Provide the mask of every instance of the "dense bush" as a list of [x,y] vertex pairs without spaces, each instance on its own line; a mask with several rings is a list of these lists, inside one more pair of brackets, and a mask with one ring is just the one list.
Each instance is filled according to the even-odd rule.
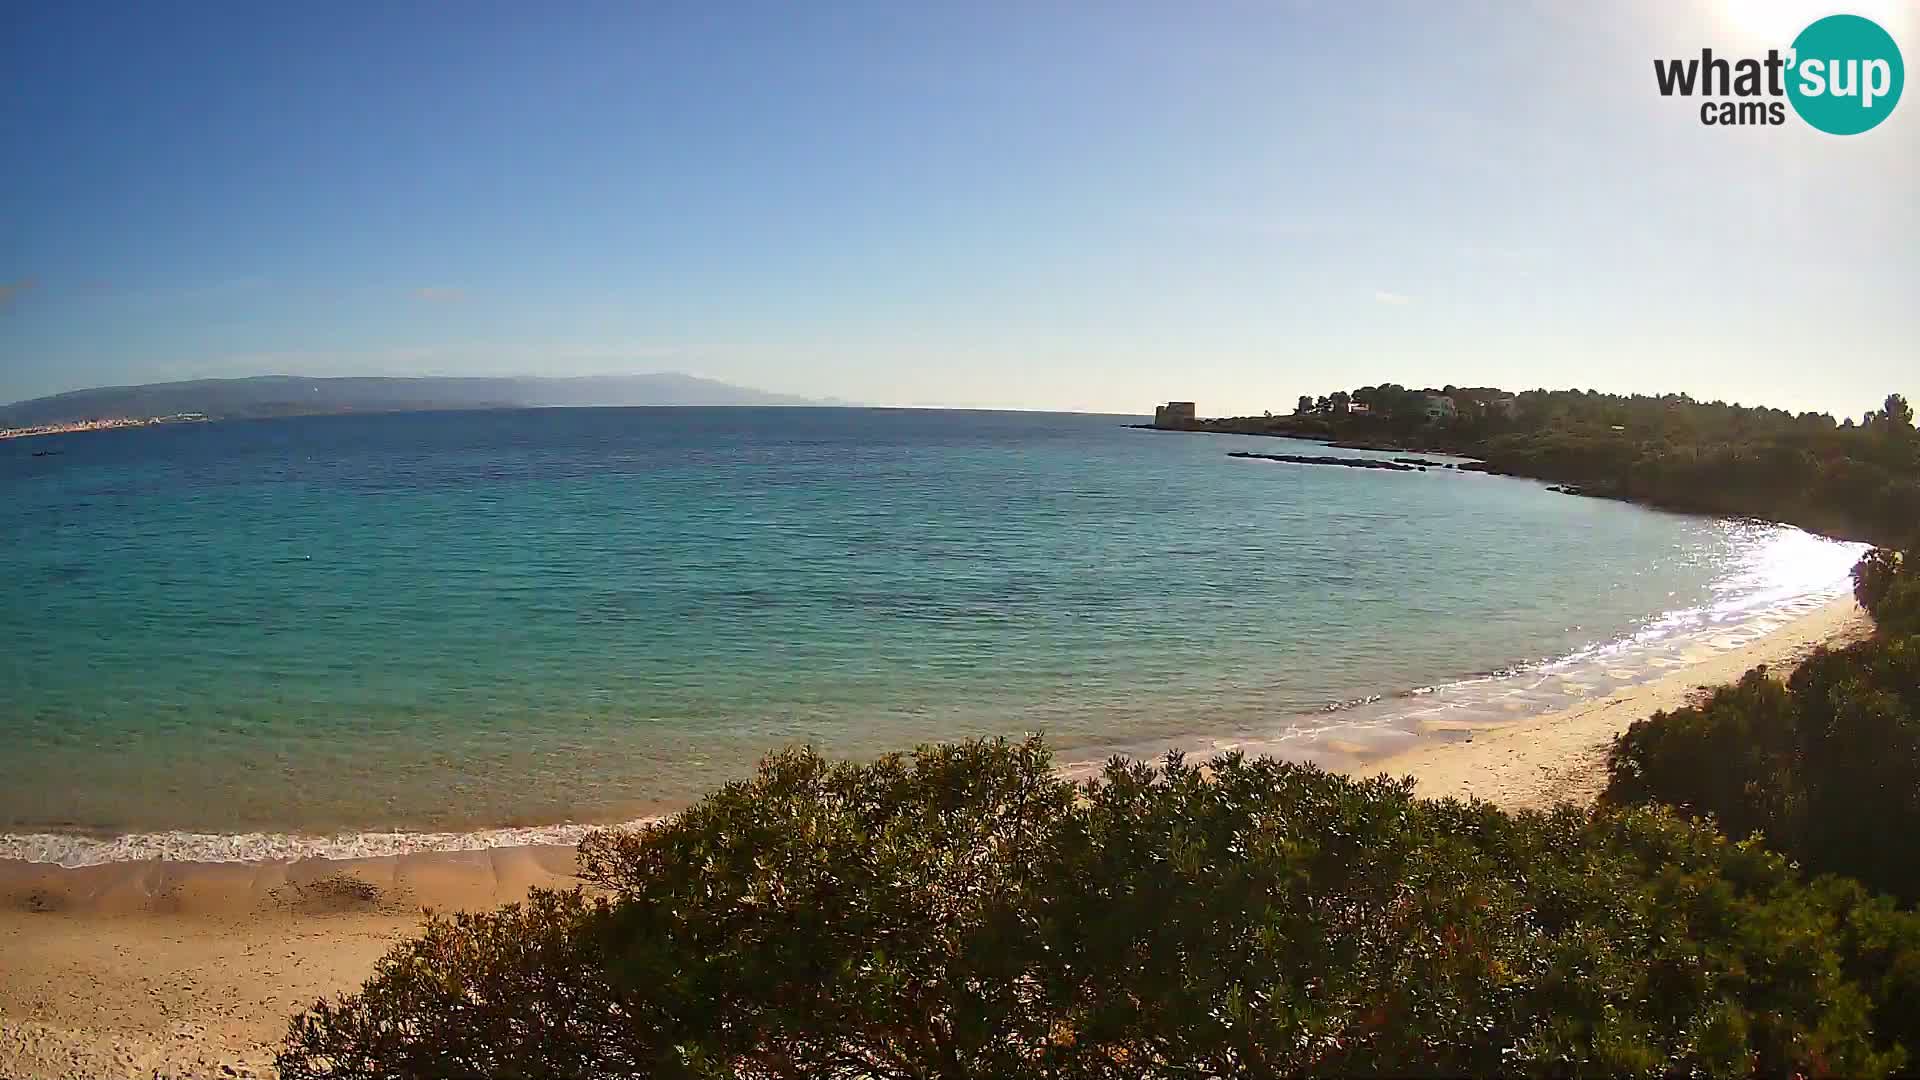
[[1762,668],[1748,673],[1737,685],[1718,688],[1695,706],[1658,714],[1632,725],[1611,748],[1606,800],[1616,804],[1667,803],[1690,813],[1710,815],[1732,836],[1761,834],[1768,845],[1795,858],[1810,871],[1846,874],[1909,902],[1920,900],[1920,811],[1920,637],[1912,633],[1916,601],[1920,599],[1920,564],[1883,550],[1870,553],[1855,570],[1856,594],[1879,623],[1875,638],[1838,650],[1818,650],[1783,683]]
[[931,747],[869,765],[835,764],[802,750],[769,757],[758,772],[655,828],[590,837],[580,855],[597,895],[540,893],[527,905],[435,922],[422,939],[397,947],[359,994],[297,1018],[279,1063],[284,1077],[1245,1077],[1319,1073],[1874,1074],[1900,1067],[1914,1039],[1919,935],[1910,916],[1841,882],[1806,886],[1785,859],[1656,809],[1508,815],[1486,805],[1412,798],[1410,782],[1354,781],[1296,765],[1226,756],[1204,771],[1173,756],[1163,769],[1117,761],[1080,789],[1056,777],[1046,749],[1035,741]]
[[1712,815],[1727,834],[1740,837],[1761,833],[1774,848],[1796,851],[1803,847],[1804,799],[1796,766],[1798,727],[1797,704],[1787,688],[1763,667],[1748,672],[1737,684],[1715,688],[1698,704],[1638,721],[1615,740],[1609,756],[1609,782],[1604,798],[1615,804],[1667,803],[1687,813]]
[[1889,549],[1874,549],[1854,568],[1855,595],[1860,604],[1872,614],[1881,632],[1887,634],[1920,634],[1920,556],[1910,549],[1905,555]]

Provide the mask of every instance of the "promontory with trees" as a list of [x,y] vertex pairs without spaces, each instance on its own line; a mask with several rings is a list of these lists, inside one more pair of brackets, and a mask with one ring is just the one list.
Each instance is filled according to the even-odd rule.
[[1181,426],[1187,430],[1290,437],[1368,448],[1451,453],[1480,459],[1477,469],[1573,486],[1584,494],[1620,498],[1679,511],[1756,517],[1790,523],[1830,535],[1885,544],[1905,544],[1920,518],[1920,472],[1915,465],[1914,413],[1906,398],[1896,393],[1858,419],[1694,400],[1686,395],[1626,396],[1574,390],[1510,392],[1488,387],[1409,388],[1389,383],[1300,399],[1293,414],[1200,419]]
[[1508,470],[1668,505],[1780,518],[1882,541],[1854,570],[1855,594],[1877,625],[1869,641],[1815,654],[1786,680],[1762,668],[1680,710],[1647,717],[1615,740],[1600,805],[1511,814],[1484,803],[1416,798],[1409,780],[1342,778],[1309,766],[1228,754],[1202,766],[1174,755],[1158,766],[1120,760],[1081,785],[1062,779],[1038,739],[934,746],[860,765],[791,750],[676,816],[640,831],[594,834],[579,849],[586,889],[536,893],[523,905],[438,919],[388,956],[359,993],[297,1018],[278,1061],[282,1077],[1091,1078],[1334,1075],[1884,1075],[1920,1069],[1920,570],[1912,542],[1919,444],[1902,398],[1858,422],[1685,400],[1535,392],[1498,418],[1469,390],[1453,420],[1411,420],[1398,387],[1370,387],[1361,417],[1315,401],[1265,431],[1473,453]]

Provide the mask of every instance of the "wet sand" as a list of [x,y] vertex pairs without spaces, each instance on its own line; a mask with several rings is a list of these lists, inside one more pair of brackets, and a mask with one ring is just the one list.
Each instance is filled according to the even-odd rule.
[[1872,632],[1871,620],[1850,596],[1827,604],[1745,644],[1643,682],[1556,711],[1516,721],[1455,725],[1441,720],[1428,725],[1430,732],[1472,741],[1429,742],[1375,762],[1358,771],[1414,776],[1419,794],[1430,797],[1478,797],[1511,810],[1548,808],[1560,802],[1591,803],[1605,785],[1605,753],[1612,739],[1636,720],[1686,706],[1703,688],[1734,682],[1754,666],[1765,665],[1783,675],[1817,647],[1859,640]]
[[[529,887],[573,885],[573,851],[567,847],[524,847],[337,861],[313,859],[281,864],[122,863],[76,869],[0,861],[0,1078],[270,1076],[271,1047],[284,1033],[290,1016],[317,998],[355,989],[388,947],[418,927],[423,909],[482,909],[524,897]],[[1591,800],[1604,784],[1604,752],[1611,737],[1654,711],[1682,706],[1703,686],[1732,681],[1757,663],[1786,669],[1818,644],[1846,641],[1870,630],[1865,616],[1850,599],[1836,601],[1740,646],[1643,683],[1548,714],[1493,723],[1434,720],[1427,727],[1437,738],[1353,771],[1413,776],[1425,796],[1478,796],[1514,810]]]

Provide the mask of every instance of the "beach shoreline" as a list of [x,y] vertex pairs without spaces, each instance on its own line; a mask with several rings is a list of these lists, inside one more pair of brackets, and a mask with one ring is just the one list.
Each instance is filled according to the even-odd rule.
[[1552,711],[1508,722],[1455,725],[1443,719],[1427,723],[1429,733],[1466,733],[1460,741],[1427,742],[1371,762],[1355,772],[1414,777],[1420,797],[1480,798],[1510,811],[1547,809],[1563,801],[1590,805],[1605,785],[1605,753],[1613,737],[1641,718],[1685,707],[1706,688],[1734,682],[1757,665],[1784,675],[1819,646],[1838,647],[1871,635],[1871,619],[1850,595],[1835,599],[1740,646],[1644,681]]
[[[289,1017],[315,1000],[355,989],[387,949],[419,928],[424,910],[484,909],[523,898],[532,887],[564,888],[576,883],[573,848],[561,844],[420,852],[369,858],[258,863],[117,862],[73,869],[0,859],[0,1077],[40,1077],[268,1075],[272,1045],[284,1034]],[[1729,682],[1756,665],[1787,669],[1817,646],[1854,640],[1870,631],[1870,622],[1850,597],[1843,596],[1782,624],[1740,646],[1557,711],[1489,722],[1435,718],[1421,724],[1429,736],[1410,748],[1351,766],[1355,775],[1412,776],[1423,797],[1479,797],[1511,810],[1541,809],[1562,801],[1590,803],[1603,785],[1607,742],[1636,719],[1683,706],[1703,687]],[[1252,754],[1284,750],[1282,745],[1248,742],[1231,747]]]

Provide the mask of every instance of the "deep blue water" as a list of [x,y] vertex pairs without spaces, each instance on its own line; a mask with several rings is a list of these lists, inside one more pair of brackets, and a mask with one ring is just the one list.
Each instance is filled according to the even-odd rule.
[[1391,473],[1227,459],[1229,449],[1303,450],[1284,441],[1129,430],[1119,417],[932,411],[690,408],[520,411],[329,417],[148,428],[0,442],[0,832],[451,830],[625,817],[686,800],[745,771],[762,751],[799,740],[862,756],[937,738],[1042,730],[1069,758],[1200,733],[1322,728],[1354,717],[1324,707],[1519,668],[1626,646],[1715,632],[1840,589],[1854,550],[1787,530],[1694,519],[1551,493],[1533,482],[1444,472]]

